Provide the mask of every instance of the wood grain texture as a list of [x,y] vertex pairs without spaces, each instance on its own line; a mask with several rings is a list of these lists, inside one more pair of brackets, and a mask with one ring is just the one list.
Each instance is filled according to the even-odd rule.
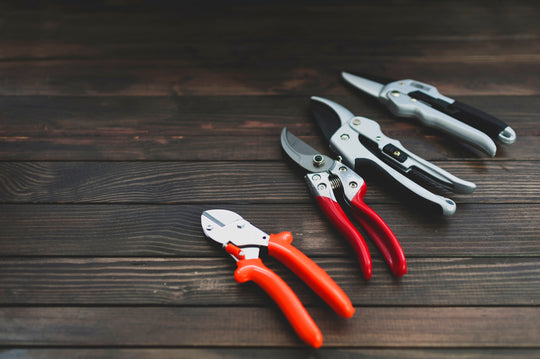
[[[97,61],[83,60],[77,61],[55,60],[36,62],[17,61],[0,63],[4,86],[0,90],[1,96],[103,96],[194,96],[203,95],[226,96],[257,95],[299,95],[310,96],[316,94],[323,96],[344,95],[349,91],[339,79],[339,73],[345,68],[358,73],[377,73],[381,76],[400,79],[406,74],[413,78],[436,85],[440,91],[448,96],[481,95],[540,95],[540,88],[529,74],[540,71],[537,58],[515,63],[501,61],[465,64],[457,61],[453,63],[434,63],[429,61],[421,64],[414,60],[406,59],[377,61],[377,66],[373,66],[373,59],[366,59],[364,63],[356,60],[349,64],[342,62],[333,68],[326,66],[320,68],[312,67],[284,65],[279,67],[233,68],[224,73],[222,65],[210,68],[169,60],[150,61],[140,60],[107,60]],[[495,75],[502,72],[508,75],[502,78]],[[454,73],[458,67],[462,70],[458,74]],[[272,78],[273,82],[268,83],[268,77]],[[50,74],[56,74],[52,79]]]
[[[9,203],[58,203],[232,203],[236,202],[267,203],[305,203],[312,200],[302,179],[288,164],[281,162],[92,162],[72,162],[0,162],[0,202]],[[459,177],[464,178],[477,184],[477,190],[471,195],[451,195],[456,203],[538,203],[540,199],[540,183],[537,174],[540,170],[540,162],[530,161],[490,161],[446,162],[433,161],[444,169]],[[378,185],[381,179],[373,177],[371,173],[359,173],[366,178],[369,188],[366,201],[370,203],[389,203],[397,200],[387,192]],[[492,181],[494,176],[499,180]]]
[[[223,253],[223,258],[188,258],[176,259],[154,258],[98,258],[4,259],[0,265],[0,305],[72,305],[151,305],[236,306],[271,305],[268,297],[253,285],[239,285],[233,278],[235,268],[234,261]],[[540,269],[537,258],[455,258],[416,259],[408,257],[408,274],[397,281],[382,260],[375,260],[373,266],[374,275],[370,281],[363,280],[356,260],[352,258],[317,258],[313,259],[345,290],[355,306],[394,306],[413,305],[422,306],[473,305],[526,306],[537,305],[540,301]],[[289,284],[304,304],[327,307],[311,290],[282,265],[277,264],[275,260],[265,256],[264,262]]]
[[[283,160],[279,143],[279,134],[283,127],[302,137],[315,148],[330,152],[309,112],[309,100],[303,96],[187,96],[165,97],[116,97],[105,100],[91,97],[63,97],[9,96],[0,98],[0,154],[3,160]],[[436,131],[420,125],[414,120],[395,118],[380,104],[357,93],[332,98],[355,112],[379,122],[385,134],[399,140],[411,151],[428,160],[467,159],[485,158],[483,154]],[[518,135],[518,145],[510,146],[499,145],[496,159],[524,159],[537,160],[538,130],[534,115],[540,110],[538,96],[500,96],[490,103],[489,96],[468,96],[457,99],[483,109],[511,124]],[[218,142],[228,149],[223,152]]]
[[77,356],[82,359],[90,358],[121,359],[157,358],[164,359],[183,359],[200,358],[223,359],[253,357],[264,359],[270,359],[278,357],[286,359],[311,358],[348,359],[358,357],[372,359],[419,359],[430,358],[452,359],[461,358],[476,359],[488,357],[498,359],[512,359],[516,358],[531,359],[536,359],[540,353],[540,349],[454,349],[409,349],[405,348],[395,349],[320,349],[316,351],[300,348],[281,348],[277,349],[271,348],[206,348],[202,349],[184,348],[164,348],[120,349],[114,348],[104,349],[84,348],[73,349],[52,348],[46,349],[12,349],[0,350],[0,358],[19,359],[41,359]]
[[[201,96],[164,96],[153,97],[121,96],[109,98],[86,96],[77,97],[71,96],[48,97],[44,96],[0,96],[0,136],[5,137],[72,137],[82,140],[92,137],[131,137],[160,136],[172,138],[176,136],[195,137],[209,136],[240,137],[249,144],[249,137],[264,136],[279,136],[282,128],[287,127],[297,135],[319,138],[321,133],[309,111],[309,96],[300,95],[280,96],[249,95],[241,96]],[[519,145],[521,136],[540,136],[536,115],[540,110],[540,96],[506,96],[460,96],[455,99],[481,109],[508,122],[517,133]],[[379,123],[384,133],[391,137],[405,141],[411,136],[448,137],[420,125],[416,120],[395,117],[380,103],[347,86],[338,78],[335,82],[347,90],[347,94],[329,97],[357,114],[373,119]],[[509,150],[516,146],[501,146]],[[315,90],[310,95],[318,94]],[[447,141],[449,146],[454,141]]]
[[[0,359],[73,357],[86,358],[234,358],[239,357],[276,358],[537,358],[540,354],[540,265],[539,111],[540,7],[537,1],[469,1],[466,5],[453,1],[391,0],[373,3],[308,1],[208,2],[101,0],[82,3],[47,0],[36,2],[1,2],[0,12]],[[285,126],[319,150],[330,152],[309,112],[310,95],[327,97],[380,124],[385,134],[402,142],[409,150],[478,185],[475,194],[457,196],[443,190],[435,190],[459,203],[455,216],[446,219],[419,209],[395,195],[371,172],[362,173],[368,184],[367,202],[390,225],[407,254],[409,273],[399,280],[393,278],[370,238],[366,240],[374,260],[374,276],[365,282],[348,245],[316,207],[301,176],[282,156],[278,135]],[[233,278],[235,262],[203,235],[200,226],[200,212],[212,208],[233,209],[266,232],[293,231],[295,245],[318,263],[348,292],[358,312],[351,320],[341,320],[293,274],[269,256],[264,259],[299,295],[325,336],[325,347],[318,351],[305,348],[275,305],[255,284],[238,285]],[[444,94],[501,118],[515,129],[519,138],[513,146],[500,146],[494,159],[414,121],[394,117],[382,105],[345,84],[338,75],[343,70],[395,78],[412,78],[435,85]]]
[[[200,216],[203,210],[224,207],[220,204],[196,205],[87,205],[11,204],[0,206],[0,252],[5,257],[35,256],[124,257],[223,257],[223,252],[211,245],[200,228]],[[410,211],[406,206],[390,204],[375,204],[371,207],[379,213],[394,232],[401,243],[408,257],[540,257],[540,245],[535,224],[540,223],[540,206],[536,204],[462,204],[452,218],[423,215]],[[267,232],[272,233],[288,230],[294,234],[294,244],[308,255],[317,257],[350,255],[346,242],[319,210],[314,201],[308,204],[227,204],[226,208],[236,211],[252,223]],[[373,257],[381,258],[378,251],[360,226],[356,225],[365,237]]]
[[[276,315],[277,308],[193,307],[166,307],[162,308],[148,307],[137,308],[127,307],[96,308],[92,307],[5,307],[0,309],[0,331],[5,334],[0,340],[0,345],[37,346],[202,346],[288,347],[301,345],[284,318]],[[441,308],[387,307],[358,307],[354,317],[348,320],[340,319],[334,314],[322,309],[309,309],[323,334],[325,347],[368,346],[372,348],[385,347],[431,347],[490,348],[511,346],[515,348],[538,348],[540,309],[529,307],[445,307]],[[213,335],[208,335],[208,328],[212,328]]]

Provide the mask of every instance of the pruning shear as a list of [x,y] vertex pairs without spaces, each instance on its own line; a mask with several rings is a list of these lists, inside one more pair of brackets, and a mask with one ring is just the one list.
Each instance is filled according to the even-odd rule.
[[456,209],[456,204],[452,200],[433,193],[415,182],[412,178],[436,183],[456,193],[472,193],[476,187],[474,183],[463,180],[438,167],[405,149],[399,141],[389,138],[383,134],[378,123],[365,117],[356,116],[344,107],[332,101],[319,97],[311,97],[311,109],[316,121],[330,144],[330,148],[336,153],[341,156],[346,164],[359,171],[367,165],[383,174],[392,182],[407,193],[412,194],[412,198],[435,210],[444,215],[452,215]]
[[261,249],[266,248],[269,254],[284,264],[305,282],[342,317],[349,318],[354,314],[354,309],[349,298],[343,291],[330,277],[326,272],[291,244],[293,238],[291,232],[284,232],[269,235],[242,218],[239,214],[228,210],[218,209],[204,211],[201,216],[201,224],[205,235],[223,246],[225,250],[237,263],[237,268],[234,276],[237,282],[242,283],[252,281],[259,285],[278,305],[300,338],[313,347],[318,348],[322,345],[323,339],[321,332],[296,295],[288,285],[276,274],[263,264],[259,256]]
[[407,271],[406,260],[402,248],[394,234],[388,226],[376,212],[366,205],[363,199],[366,193],[366,184],[362,177],[357,174],[344,164],[318,152],[284,128],[281,134],[281,145],[286,154],[294,161],[308,172],[305,179],[321,210],[331,222],[349,242],[357,255],[365,278],[370,279],[372,275],[372,264],[369,250],[362,236],[347,217],[336,196],[337,191],[340,195],[340,200],[350,206],[353,215],[368,233],[384,256],[394,275],[401,278]]
[[513,144],[516,139],[516,132],[504,122],[482,111],[443,95],[439,93],[436,87],[410,79],[395,81],[382,79],[382,83],[342,71],[342,77],[353,86],[374,97],[387,106],[394,115],[401,117],[417,117],[424,125],[436,128],[456,137],[482,150],[492,157],[496,155],[496,147],[493,138],[504,144]]

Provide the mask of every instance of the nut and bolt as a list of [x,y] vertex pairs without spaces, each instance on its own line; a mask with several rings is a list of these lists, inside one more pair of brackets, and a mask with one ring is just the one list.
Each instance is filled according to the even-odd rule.
[[324,156],[320,154],[317,154],[313,156],[313,165],[317,167],[320,167],[324,165],[325,161]]

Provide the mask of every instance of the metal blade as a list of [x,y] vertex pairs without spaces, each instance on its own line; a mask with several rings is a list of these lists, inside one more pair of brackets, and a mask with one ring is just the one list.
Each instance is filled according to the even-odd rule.
[[287,130],[287,128],[283,128],[281,135],[281,144],[283,149],[291,159],[309,172],[320,172],[329,170],[333,166],[334,160],[331,158],[320,153]]
[[342,126],[346,124],[350,119],[354,117],[354,114],[342,106],[334,102],[324,98],[313,96],[311,99],[311,110],[318,124],[327,140],[329,141],[333,134]]
[[[201,214],[201,225],[206,236],[219,243],[225,246],[229,243],[241,248],[245,259],[258,258],[259,254],[259,247],[268,245],[269,235],[253,225],[244,219],[238,214],[232,211],[220,209],[214,209],[205,211]],[[236,261],[240,258],[232,254],[231,255]]]
[[382,89],[386,85],[375,81],[370,80],[366,78],[354,75],[346,72],[342,72],[342,77],[349,83],[353,86],[357,88],[374,97],[378,98]]
[[236,213],[232,211],[220,209],[215,209],[211,210],[203,211],[201,218],[201,225],[206,236],[207,236],[218,242],[222,243],[226,242],[224,237],[214,235],[220,232],[215,229],[223,228],[227,226],[228,224],[243,220],[241,216]]

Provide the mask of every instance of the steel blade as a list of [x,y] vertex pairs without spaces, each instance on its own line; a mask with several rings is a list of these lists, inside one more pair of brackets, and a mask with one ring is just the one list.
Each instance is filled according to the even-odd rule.
[[371,80],[367,78],[354,75],[346,72],[342,72],[342,76],[348,83],[366,93],[374,97],[378,98],[382,89],[386,83],[381,83]]
[[349,120],[354,117],[353,113],[344,107],[334,102],[324,98],[313,96],[311,99],[311,111],[317,123],[321,129],[328,142],[332,136],[341,126],[346,125]]
[[307,144],[287,130],[287,128],[283,128],[281,135],[281,144],[283,149],[292,160],[305,169],[310,172],[320,172],[329,170],[335,161],[331,158],[322,154]]

